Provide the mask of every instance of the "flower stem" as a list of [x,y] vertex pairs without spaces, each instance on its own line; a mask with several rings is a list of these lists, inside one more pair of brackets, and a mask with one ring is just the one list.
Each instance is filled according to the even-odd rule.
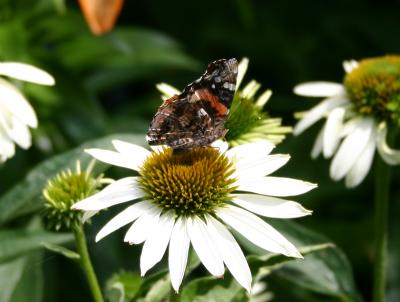
[[95,302],[105,302],[101,292],[99,284],[91,262],[88,250],[86,243],[86,240],[82,224],[74,227],[74,233],[76,245],[77,250],[80,256],[80,265],[84,272],[86,277]]
[[379,156],[376,163],[375,178],[375,241],[374,268],[373,301],[376,302],[385,302],[385,286],[386,272],[388,225],[389,194],[390,182],[390,166],[383,161]]

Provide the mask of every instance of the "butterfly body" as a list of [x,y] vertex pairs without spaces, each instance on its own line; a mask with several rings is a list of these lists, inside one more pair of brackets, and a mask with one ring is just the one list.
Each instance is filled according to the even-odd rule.
[[222,59],[210,63],[205,72],[200,78],[186,86],[182,93],[174,96],[164,101],[153,118],[147,134],[147,140],[150,145],[167,145],[175,149],[190,149],[196,147],[207,146],[216,140],[224,137],[227,131],[224,126],[235,91],[238,68],[237,59]]

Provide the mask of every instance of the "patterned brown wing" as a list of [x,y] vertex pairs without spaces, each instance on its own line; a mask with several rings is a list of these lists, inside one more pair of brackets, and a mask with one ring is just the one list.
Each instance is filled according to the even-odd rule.
[[161,106],[151,122],[147,136],[147,140],[150,145],[159,145],[164,144],[176,149],[187,149],[200,146],[205,146],[220,138],[224,137],[227,131],[224,127],[225,122],[229,113],[229,109],[234,95],[237,75],[237,59],[220,59],[209,64],[205,73],[197,80],[188,85],[180,95],[176,95],[165,101]]

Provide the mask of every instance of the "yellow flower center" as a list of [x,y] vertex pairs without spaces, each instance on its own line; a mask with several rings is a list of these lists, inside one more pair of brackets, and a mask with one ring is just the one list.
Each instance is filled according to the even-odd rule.
[[182,216],[190,216],[192,215],[201,216],[207,213],[213,213],[216,207],[221,206],[232,199],[230,193],[235,190],[234,184],[235,180],[232,176],[234,169],[233,165],[225,155],[219,153],[217,149],[209,147],[204,148],[195,148],[190,150],[177,152],[166,148],[159,152],[152,152],[143,165],[140,171],[140,183],[147,196],[146,197],[166,210],[174,210],[177,215]]
[[385,56],[363,60],[359,62],[359,66],[345,76],[344,81],[344,85],[351,100],[354,104],[357,111],[365,115],[371,115],[380,120],[392,121],[400,125],[400,56]]

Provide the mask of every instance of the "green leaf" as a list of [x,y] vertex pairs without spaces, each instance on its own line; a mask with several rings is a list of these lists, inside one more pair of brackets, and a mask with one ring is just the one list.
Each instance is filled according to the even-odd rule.
[[34,254],[17,258],[11,261],[0,264],[0,301],[5,302],[39,302],[43,300],[42,294],[43,288],[43,276],[41,264],[41,253],[34,253]]
[[142,279],[139,274],[132,272],[122,272],[114,275],[107,281],[106,290],[107,301],[114,302],[129,302],[134,298],[138,291],[142,283]]
[[43,293],[44,279],[42,267],[42,253],[35,253],[27,257],[28,260],[25,263],[25,268],[21,278],[20,279],[15,288],[10,302],[43,302]]
[[[111,141],[114,139],[119,139],[144,145],[144,136],[140,135],[120,134],[116,134],[92,141],[86,143],[77,148],[51,158],[41,163],[30,171],[26,177],[19,183],[12,188],[0,198],[0,225],[4,224],[19,216],[37,211],[42,207],[42,191],[48,180],[56,175],[61,171],[67,169],[74,169],[77,160],[81,160],[81,166],[85,168],[92,158],[83,151],[87,148],[99,148],[112,149]],[[96,170],[99,174],[108,167],[107,165],[96,165]]]
[[226,274],[223,279],[217,279],[214,277],[206,277],[200,278],[190,282],[182,289],[181,296],[181,301],[184,302],[238,302],[247,301],[247,295],[245,290],[234,280],[230,274]]
[[[344,252],[339,247],[334,248],[326,249],[307,255],[303,261],[298,261],[290,262],[277,272],[281,277],[291,281],[300,286],[308,289],[317,293],[328,295],[339,299],[339,301],[353,301],[351,302],[363,301],[355,285],[351,266]],[[269,220],[269,222],[281,232],[292,242],[299,247],[327,242],[329,241],[326,237],[314,231],[308,229],[292,221],[286,220]]]
[[46,231],[38,230],[14,230],[4,230],[0,231],[0,263],[4,262],[27,253],[36,250],[43,248],[43,243],[47,242],[51,243],[60,244],[68,242],[74,238],[71,234],[66,234],[54,233]]
[[165,298],[169,293],[171,287],[169,275],[168,275],[165,270],[151,275],[145,279],[140,288],[137,295],[134,300],[138,302],[160,302],[165,300]]
[[51,243],[45,242],[44,243],[43,241],[42,246],[48,250],[58,254],[62,255],[67,258],[74,260],[78,260],[80,259],[80,255],[76,252],[59,245]]

